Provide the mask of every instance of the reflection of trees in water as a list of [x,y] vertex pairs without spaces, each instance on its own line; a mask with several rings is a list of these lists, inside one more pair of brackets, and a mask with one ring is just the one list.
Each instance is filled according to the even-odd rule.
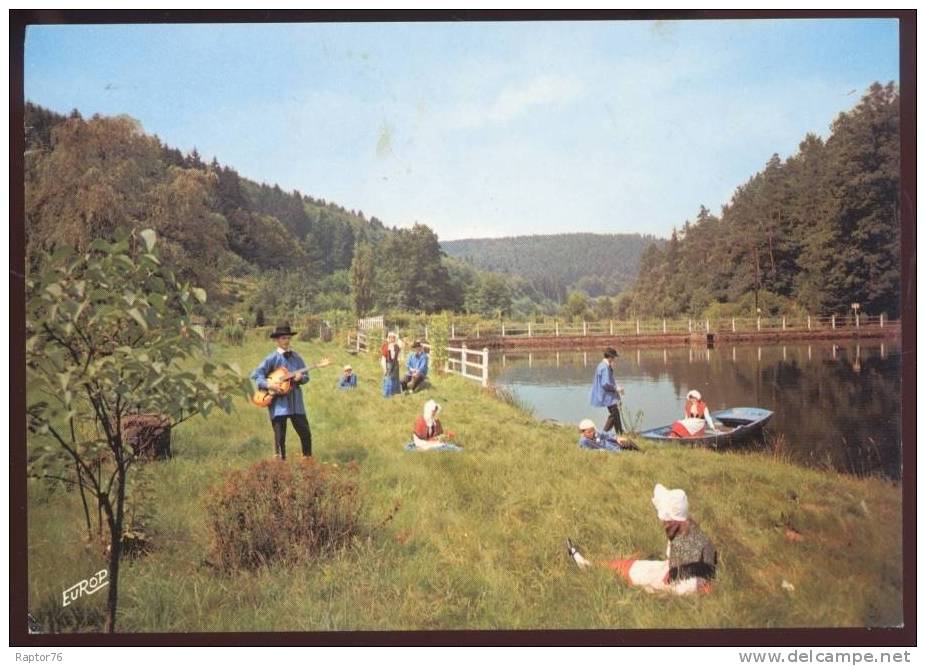
[[[900,477],[900,358],[895,346],[887,354],[878,346],[840,348],[832,345],[808,346],[725,347],[712,350],[687,348],[623,350],[614,370],[619,383],[638,381],[657,382],[669,380],[677,398],[692,388],[699,388],[713,411],[732,406],[760,406],[776,411],[770,430],[785,436],[788,455],[796,462],[861,474],[879,470],[894,478]],[[503,371],[504,382],[590,387],[595,367],[601,359],[600,352],[560,352],[558,367],[555,353],[506,354],[504,370],[497,361],[493,375]]]

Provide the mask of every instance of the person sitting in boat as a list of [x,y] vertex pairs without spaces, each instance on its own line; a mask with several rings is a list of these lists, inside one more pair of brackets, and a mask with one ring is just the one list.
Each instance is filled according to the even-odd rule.
[[614,437],[605,432],[598,432],[594,423],[591,419],[585,418],[578,425],[580,433],[578,444],[581,449],[602,450],[614,452],[619,452],[623,450],[640,450],[634,444],[625,438],[621,437]]
[[426,402],[423,408],[422,415],[418,416],[414,425],[412,441],[406,450],[458,450],[462,448],[450,441],[456,436],[453,432],[448,430],[445,435],[440,421],[437,416],[441,409],[440,405],[432,399]]
[[682,420],[674,422],[668,435],[671,437],[682,438],[698,437],[704,434],[708,428],[712,431],[717,431],[708,408],[699,391],[695,390],[690,390],[687,395],[684,410],[684,416]]
[[348,365],[345,365],[342,372],[342,375],[339,380],[337,386],[339,389],[346,390],[356,388],[357,384],[357,375],[353,373],[352,366]]
[[[680,595],[711,592],[718,562],[717,551],[710,539],[689,516],[687,495],[683,489],[669,490],[661,484],[656,484],[652,500],[667,537],[666,560],[617,559],[600,562],[601,566],[614,570],[630,585],[640,587],[649,592],[668,592]],[[591,567],[592,563],[583,557],[569,539],[566,539],[567,553],[582,570]]]

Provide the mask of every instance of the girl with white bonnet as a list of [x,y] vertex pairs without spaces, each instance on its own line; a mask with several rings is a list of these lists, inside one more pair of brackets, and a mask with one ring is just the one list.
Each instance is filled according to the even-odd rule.
[[383,372],[382,392],[384,397],[389,397],[401,393],[401,385],[399,377],[399,360],[401,349],[401,344],[395,332],[389,332],[387,338],[381,348],[381,352],[380,361]]
[[708,408],[699,391],[690,389],[686,396],[683,419],[674,422],[668,436],[682,438],[702,436],[707,428],[713,431],[716,429]]
[[[631,585],[642,587],[649,592],[665,591],[680,595],[710,592],[718,561],[716,549],[710,540],[689,516],[687,494],[681,489],[670,490],[658,483],[654,489],[652,501],[665,530],[668,541],[665,560],[618,559],[602,562],[602,565],[614,570]],[[592,566],[567,539],[567,548],[570,555],[580,568]]]
[[447,431],[445,436],[441,423],[437,416],[441,409],[440,405],[432,399],[425,403],[421,415],[417,417],[413,430],[413,440],[405,449],[410,450],[459,450],[462,448],[447,440],[455,436],[452,431]]

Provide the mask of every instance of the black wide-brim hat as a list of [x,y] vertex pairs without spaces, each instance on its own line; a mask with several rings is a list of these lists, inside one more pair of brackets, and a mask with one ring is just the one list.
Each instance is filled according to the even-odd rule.
[[283,336],[289,336],[291,337],[298,332],[291,330],[289,322],[279,324],[274,331],[270,333],[269,337],[274,339]]

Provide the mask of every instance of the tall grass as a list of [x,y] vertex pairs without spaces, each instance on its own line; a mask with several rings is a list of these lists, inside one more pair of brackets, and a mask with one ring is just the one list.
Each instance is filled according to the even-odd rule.
[[[795,467],[758,452],[731,456],[700,449],[647,447],[644,453],[611,454],[579,450],[574,429],[540,423],[515,405],[497,400],[468,379],[432,374],[430,387],[413,396],[381,397],[376,354],[351,357],[335,345],[300,342],[295,347],[309,363],[328,355],[333,366],[313,372],[305,391],[316,459],[329,464],[357,461],[362,524],[379,526],[347,546],[306,562],[273,565],[249,572],[225,573],[210,565],[206,506],[228,474],[272,457],[272,435],[266,412],[240,400],[234,414],[192,419],[174,430],[173,459],[147,464],[145,529],[153,547],[146,555],[126,562],[122,575],[119,626],[126,631],[280,631],[362,629],[459,629],[850,626],[897,625],[902,619],[901,506],[899,487],[880,479],[863,479]],[[566,557],[562,540],[570,535],[591,560],[628,554],[661,555],[666,545],[650,501],[654,483],[687,489],[693,515],[716,543],[721,559],[716,593],[699,599],[668,598],[626,588],[608,571],[579,572]],[[63,632],[100,628],[102,595],[89,596],[62,610],[60,591],[106,566],[101,552],[84,543],[79,496],[36,483],[29,491],[29,607],[43,625]],[[432,397],[443,405],[442,423],[455,431],[464,451],[456,453],[409,453],[402,450],[424,401]],[[213,353],[250,371],[270,348],[270,341],[251,336],[242,347],[216,346]],[[339,366],[349,361],[360,376],[356,391],[335,390]],[[784,522],[803,536],[798,542],[787,539]],[[781,588],[783,579],[795,585],[793,593]]]

